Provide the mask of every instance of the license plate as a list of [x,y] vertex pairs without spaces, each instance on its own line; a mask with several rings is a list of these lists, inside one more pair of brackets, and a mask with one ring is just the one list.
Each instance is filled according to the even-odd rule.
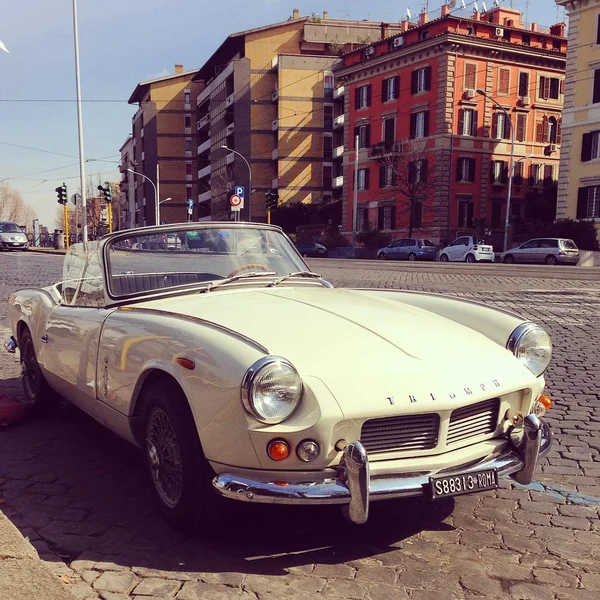
[[429,479],[431,485],[432,495],[433,499],[479,492],[498,488],[498,477],[496,469],[490,469],[481,471],[449,476],[431,477]]

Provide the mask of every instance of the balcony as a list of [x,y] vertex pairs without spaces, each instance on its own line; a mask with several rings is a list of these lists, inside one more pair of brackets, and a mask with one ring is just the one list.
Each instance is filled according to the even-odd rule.
[[271,160],[278,160],[278,150],[276,147],[272,152],[271,158],[273,159]]
[[278,189],[278,178],[274,178],[272,181],[272,189]]
[[336,147],[333,150],[333,158],[335,159],[343,157],[344,151],[344,147],[345,146],[341,145]]
[[226,128],[226,136],[234,135],[233,134],[235,129],[234,123],[230,123]]
[[273,69],[273,70],[278,68],[278,55],[277,55],[272,59],[271,64],[271,69]]
[[334,189],[339,188],[343,186],[343,176],[339,176],[332,179],[332,188]]
[[202,117],[198,122],[197,120],[197,131],[199,131],[205,127],[210,123],[210,113],[208,113]]
[[226,108],[229,107],[233,105],[235,101],[235,97],[233,93],[226,98],[225,104]]
[[279,93],[278,88],[275,88],[272,93],[272,100],[273,102],[277,101],[279,97]]
[[343,98],[344,94],[344,87],[343,85],[334,89],[333,94],[333,99],[335,100],[341,98]]
[[279,126],[278,123],[278,119],[276,119],[272,121],[272,131],[277,131]]
[[402,152],[402,143],[397,141],[395,142],[383,142],[373,145],[368,149],[368,153],[369,157],[380,157],[391,154],[400,153]]
[[229,152],[227,155],[226,160],[226,164],[228,165],[234,163],[235,159],[235,155],[233,152]]
[[345,119],[344,118],[344,114],[342,114],[336,117],[335,117],[333,121],[333,125],[334,129],[336,128],[343,127]]
[[210,138],[209,138],[199,145],[198,146],[197,150],[197,154],[200,155],[210,150],[211,143]]
[[205,167],[199,170],[198,171],[198,179],[201,179],[210,175],[211,171],[211,166],[210,164]]
[[210,201],[212,197],[212,193],[210,190],[198,195],[197,201],[199,204],[205,202]]

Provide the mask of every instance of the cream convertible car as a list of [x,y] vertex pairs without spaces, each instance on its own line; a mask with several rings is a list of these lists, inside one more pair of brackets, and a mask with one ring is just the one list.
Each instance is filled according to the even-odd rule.
[[201,529],[215,524],[222,496],[249,502],[296,504],[339,504],[352,522],[365,523],[371,501],[419,495],[435,499],[496,488],[499,477],[509,476],[523,484],[531,482],[538,457],[550,450],[550,430],[541,418],[552,401],[543,395],[544,373],[551,356],[551,340],[542,328],[513,314],[461,299],[407,291],[337,289],[308,268],[288,238],[276,226],[212,222],[151,227],[112,234],[98,241],[72,246],[65,257],[63,280],[48,288],[16,290],[9,299],[12,334],[6,348],[20,351],[25,391],[34,413],[50,410],[60,396],[68,399],[112,431],[144,449],[155,494],[165,518],[176,527]]

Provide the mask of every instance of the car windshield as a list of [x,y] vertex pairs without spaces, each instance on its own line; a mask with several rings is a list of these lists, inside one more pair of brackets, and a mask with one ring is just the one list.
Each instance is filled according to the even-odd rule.
[[2,222],[4,223],[0,223],[0,233],[21,233],[22,231],[17,224],[10,222]]
[[158,230],[139,232],[133,231],[110,240],[107,244],[107,278],[111,297],[126,296],[174,287],[215,282],[232,277],[240,281],[251,281],[253,277],[279,277],[307,269],[289,240],[277,229],[252,225],[244,226],[236,225],[202,225],[175,229],[171,227],[164,233]]

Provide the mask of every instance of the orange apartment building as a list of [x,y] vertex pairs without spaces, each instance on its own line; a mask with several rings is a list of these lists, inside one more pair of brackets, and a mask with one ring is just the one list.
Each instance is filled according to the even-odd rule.
[[[526,216],[532,193],[557,182],[561,135],[561,116],[567,44],[564,23],[546,29],[533,24],[525,28],[519,11],[500,7],[463,16],[465,11],[454,11],[444,5],[435,19],[422,12],[417,23],[402,22],[403,32],[345,54],[334,78],[343,85],[335,91],[340,99],[335,120],[333,186],[343,198],[343,232],[352,232],[355,218],[357,231],[370,224],[399,238],[407,235],[411,218],[413,236],[430,238],[439,243],[465,234],[482,235],[501,250],[505,223],[512,135],[514,131],[514,164],[510,219]],[[412,209],[401,188],[405,184],[424,183],[421,197],[411,199]],[[357,210],[354,216],[355,138],[359,136]]]
[[[160,222],[183,222],[187,220],[187,200],[196,198],[197,192],[196,174],[197,168],[197,159],[195,151],[194,100],[204,84],[191,81],[197,70],[184,72],[182,65],[175,65],[175,74],[139,83],[128,100],[129,104],[138,104],[139,108],[132,119],[132,139],[121,148],[122,160],[121,165],[122,179],[121,183],[128,196],[127,227],[139,227],[156,224],[156,195],[160,196]],[[199,217],[195,207],[194,221]],[[131,168],[136,174],[129,173],[126,168]]]
[[[381,39],[383,31],[379,22],[339,20],[330,19],[326,10],[322,16],[302,17],[296,8],[288,21],[231,34],[197,72],[192,80],[204,86],[196,96],[197,176],[199,217],[210,219],[230,219],[229,200],[235,186],[245,187],[245,205],[241,215],[242,220],[264,221],[266,217],[265,192],[276,189],[280,204],[288,202],[320,203],[332,200],[334,84],[333,69],[339,63],[341,52]],[[255,189],[250,209],[249,189]],[[392,33],[401,31],[398,24],[392,27]]]

